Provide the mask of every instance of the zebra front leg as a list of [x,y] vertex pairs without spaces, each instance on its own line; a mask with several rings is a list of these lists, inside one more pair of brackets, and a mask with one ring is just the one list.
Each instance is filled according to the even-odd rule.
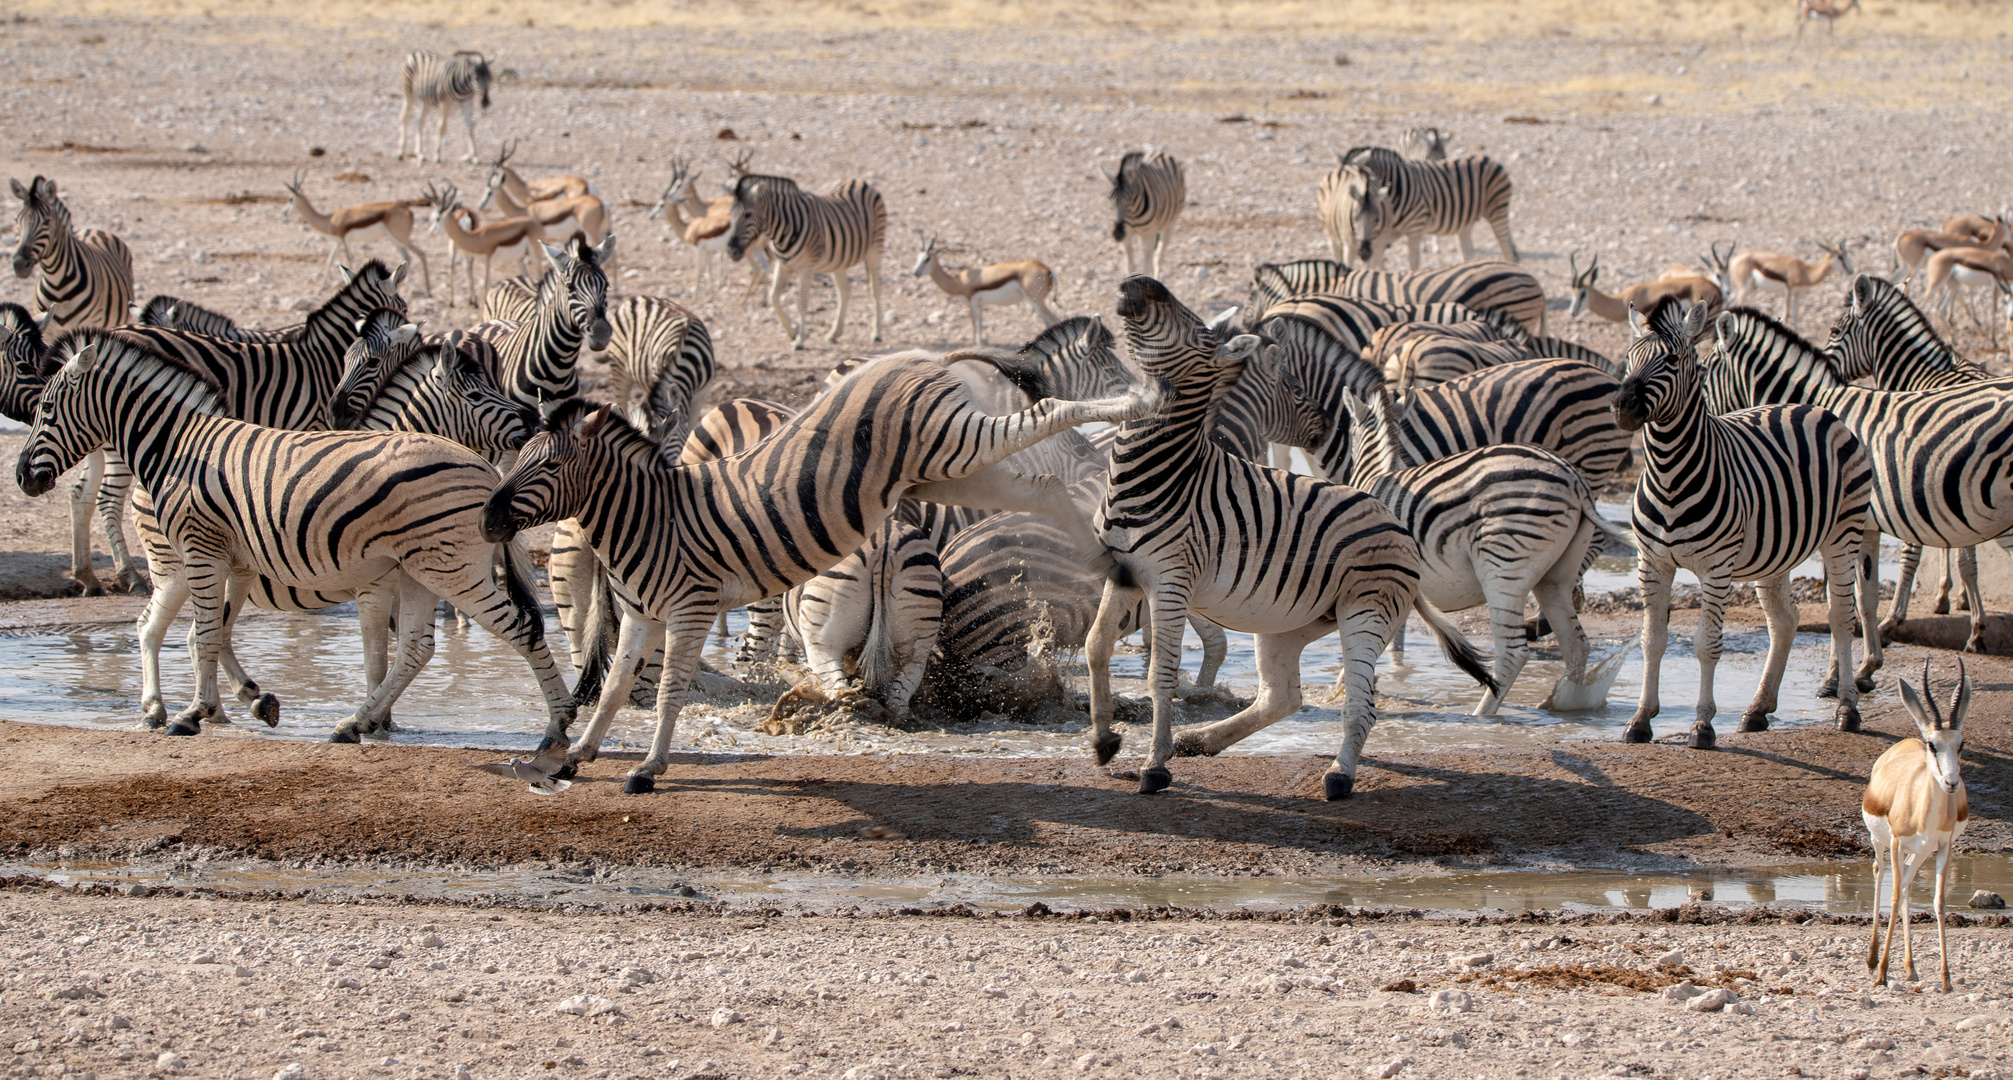
[[1625,729],[1623,741],[1631,743],[1648,743],[1652,737],[1651,720],[1660,713],[1659,686],[1660,668],[1667,646],[1671,579],[1676,567],[1663,560],[1652,562],[1648,552],[1639,555],[1639,582],[1644,605],[1644,626],[1642,634],[1642,648],[1644,656],[1643,683],[1638,708]]
[[1123,738],[1111,730],[1113,711],[1110,684],[1110,663],[1116,641],[1123,635],[1129,614],[1137,608],[1142,594],[1138,588],[1121,585],[1114,577],[1107,577],[1098,610],[1086,638],[1085,651],[1089,686],[1089,703],[1093,732],[1092,747],[1098,765],[1105,765],[1118,753]]
[[1148,673],[1153,709],[1153,738],[1149,757],[1141,771],[1138,790],[1140,794],[1155,794],[1171,785],[1172,777],[1166,763],[1173,753],[1173,692],[1179,676],[1181,652],[1188,614],[1188,583],[1183,576],[1164,575],[1148,594],[1148,619],[1150,647]]
[[1474,247],[1472,237],[1472,222],[1462,228],[1457,235],[1461,256],[1461,261],[1465,263],[1474,260]]
[[1157,280],[1161,277],[1164,254],[1171,243],[1173,227],[1170,223],[1153,237],[1152,256],[1152,274]]
[[[1906,619],[1911,598],[1914,591],[1916,575],[1923,556],[1923,547],[1918,544],[1905,545],[1899,567],[1894,600],[1889,616],[1880,626],[1881,634],[1890,636]],[[1877,598],[1877,583],[1874,591]]]
[[[1840,731],[1859,731],[1861,723],[1858,694],[1873,689],[1872,671],[1877,667],[1876,657],[1880,650],[1879,633],[1869,614],[1861,623],[1867,655],[1864,666],[1848,681],[1843,673],[1852,669],[1852,643],[1853,601],[1862,559],[1856,551],[1825,555],[1823,563],[1827,585],[1828,612],[1832,641],[1832,679],[1837,680],[1839,704],[1835,712],[1835,722]],[[1785,636],[1794,633],[1795,607],[1788,603],[1790,619]],[[1877,534],[1868,533],[1867,542],[1877,545]]]
[[706,633],[713,620],[716,608],[709,606],[679,613],[667,621],[663,666],[657,697],[657,723],[649,756],[631,771],[625,782],[624,794],[644,794],[654,790],[656,777],[668,769],[669,744],[702,654]]
[[1299,662],[1306,646],[1336,629],[1334,623],[1324,620],[1303,629],[1282,633],[1257,635],[1253,651],[1261,688],[1250,706],[1223,720],[1184,731],[1175,741],[1176,756],[1212,756],[1298,710],[1303,700]]
[[[1498,216],[1490,219],[1490,225],[1503,260],[1513,263],[1521,262],[1520,256],[1511,236],[1508,220],[1508,212],[1506,207]],[[1541,326],[1539,332],[1543,334],[1542,323],[1543,315],[1541,314]]]
[[1983,651],[1986,616],[1979,582],[1975,547],[1965,547],[1958,554],[1958,567],[1965,603],[1971,616],[1969,633],[1963,651],[1974,653]]
[[473,111],[473,101],[462,101],[461,106],[469,147],[468,154],[464,161],[470,163],[476,162],[479,156],[474,132]]
[[1945,615],[1951,612],[1950,600],[1955,582],[1955,563],[1956,553],[1954,549],[1944,549],[1944,571],[1939,586],[1937,598],[1932,608],[1932,614]]
[[106,467],[106,452],[101,448],[85,456],[83,471],[71,488],[72,554],[72,577],[80,585],[83,596],[99,596],[104,592],[93,565],[90,537],[90,517],[101,487]]
[[665,625],[621,603],[621,622],[616,650],[608,677],[587,728],[569,751],[567,767],[559,778],[571,779],[579,765],[594,761],[614,715],[628,699],[632,685],[642,669],[664,640]]
[[145,726],[152,730],[165,726],[167,718],[160,687],[160,649],[174,620],[191,593],[184,574],[179,573],[159,574],[155,575],[155,588],[139,621],[142,676],[142,704]]
[[1214,688],[1218,673],[1227,655],[1228,642],[1226,633],[1220,626],[1199,617],[1191,615],[1189,622],[1202,642],[1203,658],[1195,682],[1197,689]]
[[405,153],[407,126],[412,106],[412,101],[410,97],[405,97],[402,103],[399,119],[399,133],[397,151],[394,160],[403,160]]
[[[837,295],[837,309],[832,327],[826,337],[827,342],[836,343],[841,337],[850,300],[850,281],[847,269],[842,268],[832,274]],[[803,311],[800,306],[800,322],[804,321]],[[803,295],[800,291],[800,302]]]
[[1700,576],[1701,600],[1697,631],[1694,638],[1694,650],[1700,666],[1700,682],[1695,717],[1687,744],[1694,749],[1713,749],[1716,745],[1716,735],[1713,725],[1716,709],[1714,682],[1716,667],[1722,651],[1722,632],[1724,608],[1731,590],[1732,581],[1718,572]]
[[779,259],[772,267],[771,281],[767,296],[767,301],[785,332],[786,338],[791,339],[795,348],[801,348],[798,332],[792,325],[787,314],[781,306],[780,299],[785,279],[785,269]]
[[[1788,571],[1778,576],[1756,583],[1757,596],[1764,613],[1769,635],[1769,650],[1762,679],[1750,704],[1743,713],[1738,730],[1745,732],[1767,731],[1769,724],[1769,715],[1778,707],[1780,682],[1786,667],[1796,629],[1797,609],[1788,592]],[[1835,684],[1838,671],[1835,658],[1831,676]],[[1849,663],[1849,650],[1845,655]]]
[[1863,638],[1865,654],[1855,676],[1856,689],[1861,693],[1871,692],[1875,687],[1874,673],[1885,665],[1881,633],[1877,624],[1877,609],[1879,598],[1879,585],[1876,556],[1879,538],[1877,528],[1870,527],[1863,533],[1860,553],[1854,560],[1853,587],[1858,606],[1856,624]]
[[222,715],[217,684],[217,657],[225,636],[224,608],[229,574],[224,559],[213,557],[189,558],[185,555],[183,561],[195,613],[190,650],[196,677],[196,690],[191,705],[171,719],[164,733],[171,736],[191,736],[199,734],[201,722]]
[[[377,693],[389,670],[396,606],[400,598],[388,589],[371,588],[358,593],[356,600],[360,636],[364,655],[364,671],[366,682],[366,700]],[[373,734],[376,728],[366,728],[359,734]]]
[[247,575],[234,575],[227,586],[225,613],[225,639],[219,651],[219,663],[225,675],[233,683],[234,695],[241,703],[250,705],[253,716],[274,728],[279,720],[279,700],[274,694],[261,692],[257,682],[250,677],[236,657],[233,643],[236,623],[248,603],[251,581]]
[[450,120],[447,103],[442,102],[438,109],[438,122],[434,158],[435,164],[444,164],[444,146],[445,134]]
[[127,545],[124,524],[126,508],[133,489],[134,478],[130,469],[116,451],[106,450],[106,470],[95,500],[96,509],[114,567],[114,582],[120,589],[138,592],[149,588],[147,578],[136,563]]
[[1387,646],[1389,638],[1402,630],[1404,616],[1411,606],[1408,602],[1397,608],[1396,623],[1387,623],[1373,606],[1355,614],[1340,626],[1344,657],[1342,681],[1345,695],[1345,734],[1333,762],[1323,778],[1324,799],[1336,802],[1351,796],[1368,735],[1376,722],[1375,701],[1375,665],[1377,657]]
[[879,264],[879,251],[870,251],[864,260],[864,264],[873,312],[873,327],[872,342],[879,342],[883,340]]
[[[435,613],[438,600],[430,589],[401,572],[395,572],[371,590],[396,601],[398,656],[378,685],[370,690],[353,716],[339,724],[328,740],[335,743],[358,743],[360,735],[373,733],[387,726],[391,709],[410,683],[430,661],[435,651]],[[374,603],[373,623],[384,626],[388,604]],[[364,618],[364,609],[360,606],[359,617]]]

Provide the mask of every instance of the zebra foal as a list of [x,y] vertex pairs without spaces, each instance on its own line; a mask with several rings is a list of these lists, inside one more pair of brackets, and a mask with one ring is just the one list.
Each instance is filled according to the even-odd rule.
[[[864,266],[873,307],[873,342],[882,340],[879,266],[885,245],[886,209],[881,194],[869,183],[856,179],[836,182],[822,194],[805,193],[792,179],[748,173],[736,181],[730,213],[729,259],[736,263],[766,242],[775,261],[768,301],[795,349],[803,349],[808,326],[807,289],[811,273],[832,274],[839,304],[827,341],[839,341],[850,297],[849,269],[857,263]],[[794,276],[797,287],[797,324],[793,328],[779,301],[785,282]]]
[[447,57],[425,50],[416,50],[405,55],[400,72],[401,106],[396,160],[405,158],[407,125],[416,104],[419,112],[413,129],[417,162],[425,163],[424,128],[428,111],[439,110],[439,120],[434,161],[444,163],[444,141],[451,107],[460,106],[470,145],[465,162],[478,161],[474,130],[473,102],[479,98],[482,109],[490,108],[491,60],[477,51],[460,50]]
[[[1122,157],[1117,174],[1098,170],[1111,185],[1110,197],[1117,218],[1111,235],[1124,251],[1127,274],[1145,273],[1158,278],[1162,270],[1162,257],[1171,240],[1174,226],[1186,204],[1185,172],[1177,159],[1164,152],[1131,151]],[[1140,249],[1137,260],[1134,254],[1134,241]]]
[[1614,399],[1614,416],[1623,429],[1645,431],[1645,467],[1632,504],[1644,608],[1642,697],[1623,737],[1629,742],[1649,742],[1659,709],[1658,680],[1667,638],[1672,577],[1680,566],[1697,575],[1703,593],[1695,648],[1701,670],[1697,715],[1687,742],[1694,749],[1714,748],[1714,674],[1720,653],[1723,610],[1733,584],[1753,580],[1766,617],[1771,645],[1763,678],[1740,723],[1742,731],[1766,731],[1796,629],[1797,611],[1788,591],[1790,571],[1814,553],[1822,559],[1827,585],[1832,642],[1831,675],[1840,699],[1835,718],[1841,731],[1859,729],[1858,691],[1869,688],[1881,654],[1872,606],[1877,589],[1861,589],[1868,658],[1856,676],[1851,675],[1853,598],[1861,554],[1878,541],[1869,508],[1875,477],[1865,446],[1842,419],[1815,405],[1785,405],[1716,415],[1708,407],[1695,342],[1708,328],[1708,308],[1665,299],[1646,316],[1634,313],[1626,376]]
[[62,471],[99,445],[115,445],[131,463],[157,514],[159,534],[175,554],[175,571],[157,582],[147,621],[163,628],[185,600],[194,599],[197,695],[170,727],[171,733],[195,734],[202,720],[221,716],[217,679],[219,652],[228,645],[231,582],[256,575],[287,588],[355,594],[368,652],[371,633],[384,634],[395,608],[399,637],[397,663],[332,738],[343,742],[382,725],[396,699],[431,656],[436,594],[447,598],[525,656],[543,690],[551,716],[547,733],[562,733],[573,715],[570,697],[546,647],[535,588],[521,549],[508,562],[508,592],[498,589],[490,572],[496,546],[481,536],[481,512],[496,472],[473,452],[432,436],[389,432],[295,432],[264,428],[227,418],[217,384],[142,344],[97,331],[77,331],[54,344],[69,360],[49,380],[16,468],[17,483],[30,495],[48,491]]
[[[668,464],[657,445],[608,408],[569,403],[552,416],[487,502],[484,534],[498,541],[545,522],[575,517],[607,572],[622,624],[609,683],[600,691],[592,722],[568,755],[572,764],[592,760],[638,669],[664,644],[664,661],[657,701],[658,722],[650,755],[630,773],[624,790],[647,793],[668,764],[668,744],[708,633],[720,612],[785,592],[857,552],[903,497],[1005,509],[1034,509],[1059,492],[1061,485],[987,475],[998,461],[1079,423],[1130,419],[1146,406],[1139,394],[1091,402],[1045,401],[1012,416],[987,416],[976,410],[964,382],[929,355],[899,354],[871,362],[824,394],[756,448],[730,458],[689,466]],[[590,629],[590,648],[603,637]]]
[[1229,629],[1254,633],[1261,689],[1253,704],[1230,718],[1184,734],[1180,752],[1213,754],[1298,709],[1301,701],[1299,659],[1306,645],[1341,628],[1348,672],[1347,733],[1323,784],[1327,799],[1345,798],[1351,791],[1364,740],[1374,722],[1374,664],[1415,602],[1454,661],[1485,685],[1494,685],[1473,649],[1419,594],[1420,554],[1401,523],[1366,492],[1252,464],[1209,443],[1209,426],[1217,399],[1263,345],[1255,335],[1228,336],[1218,327],[1206,325],[1155,279],[1134,275],[1121,284],[1118,308],[1133,365],[1146,376],[1151,410],[1122,424],[1111,455],[1110,485],[1096,520],[1101,539],[1116,561],[1085,645],[1090,675],[1094,752],[1102,764],[1118,752],[1122,740],[1111,729],[1110,659],[1124,616],[1144,595],[1147,605],[1155,737],[1138,785],[1141,794],[1156,793],[1173,783],[1167,760],[1177,750],[1171,715],[1184,625],[1191,612]]

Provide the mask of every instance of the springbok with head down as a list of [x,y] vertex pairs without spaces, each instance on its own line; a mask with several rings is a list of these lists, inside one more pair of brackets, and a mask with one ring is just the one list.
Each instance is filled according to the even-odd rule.
[[1877,891],[1883,853],[1893,881],[1886,943],[1883,947],[1876,910],[1867,962],[1877,985],[1886,985],[1892,942],[1898,925],[1903,938],[1905,971],[1911,981],[1916,979],[1908,914],[1910,890],[1915,874],[1931,856],[1935,863],[1933,908],[1938,930],[1941,990],[1952,990],[1944,928],[1943,903],[1947,864],[1956,840],[1968,823],[1968,798],[1961,774],[1962,727],[1971,698],[1971,684],[1959,659],[1959,679],[1946,715],[1939,712],[1929,687],[1929,667],[1926,658],[1920,697],[1903,679],[1900,684],[1902,701],[1921,737],[1896,742],[1874,763],[1861,809],[1874,849],[1874,878]]

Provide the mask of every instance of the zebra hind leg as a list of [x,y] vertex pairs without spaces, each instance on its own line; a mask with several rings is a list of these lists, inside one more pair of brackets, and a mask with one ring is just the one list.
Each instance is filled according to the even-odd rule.
[[1889,615],[1880,625],[1879,630],[1884,637],[1891,637],[1896,629],[1906,620],[1915,582],[1923,551],[1921,545],[1910,544],[1905,546],[1899,568],[1895,595]]
[[[1189,602],[1188,581],[1165,574],[1149,592],[1149,634],[1150,648],[1148,670],[1153,712],[1153,740],[1148,758],[1140,773],[1138,794],[1154,794],[1172,785],[1172,776],[1167,764],[1174,751],[1173,724],[1173,691],[1177,681]],[[1185,577],[1186,567],[1177,567],[1176,571]]]
[[[1762,679],[1751,702],[1743,714],[1738,729],[1743,732],[1758,732],[1768,730],[1769,716],[1778,706],[1780,681],[1786,668],[1796,626],[1797,609],[1788,592],[1788,577],[1786,573],[1756,584],[1757,597],[1764,613],[1769,635],[1769,650]],[[1834,685],[1838,674],[1835,664],[1831,673]]]
[[106,450],[106,469],[95,499],[95,506],[114,567],[114,585],[122,590],[141,595],[150,589],[145,573],[138,566],[127,545],[124,523],[134,481],[133,474],[121,457]]
[[673,615],[666,625],[667,632],[663,640],[663,670],[658,689],[657,718],[650,754],[631,771],[625,781],[624,794],[645,794],[655,790],[655,778],[668,768],[669,743],[675,731],[676,722],[701,658],[707,629],[711,626],[717,608],[709,605]]
[[[1823,562],[1827,587],[1828,617],[1832,638],[1831,677],[1836,683],[1839,703],[1835,713],[1835,722],[1841,731],[1858,731],[1861,723],[1857,694],[1872,687],[1871,671],[1866,671],[1864,681],[1853,670],[1852,645],[1853,604],[1860,564],[1859,551],[1825,553]],[[1789,619],[1783,636],[1787,637],[1795,632],[1795,607],[1785,596],[1784,602]],[[1877,630],[1865,630],[1869,662],[1878,648]]]
[[1306,646],[1335,631],[1335,624],[1325,619],[1300,629],[1281,633],[1257,635],[1253,652],[1261,687],[1251,706],[1221,721],[1184,731],[1175,741],[1176,756],[1214,756],[1231,745],[1297,711],[1303,700],[1299,662]]
[[1944,549],[1944,570],[1939,586],[1937,598],[1932,608],[1932,614],[1946,615],[1951,613],[1951,597],[1955,581],[1956,568],[1955,567],[1956,553],[1955,549]]
[[1346,726],[1343,741],[1330,768],[1323,777],[1323,794],[1326,801],[1338,801],[1351,796],[1367,737],[1376,722],[1375,701],[1375,663],[1395,629],[1373,611],[1366,608],[1346,619],[1341,626],[1344,653],[1345,717]]
[[[329,741],[339,743],[355,743],[361,735],[374,733],[384,726],[392,707],[410,683],[431,659],[435,649],[435,615],[437,599],[429,588],[401,572],[396,572],[372,588],[389,600],[395,595],[397,615],[397,654],[386,675],[368,694],[353,716],[339,724]],[[387,604],[373,603],[375,614],[371,623],[383,626]],[[359,609],[360,622],[365,616],[364,608]]]
[[97,500],[106,467],[106,455],[102,448],[85,456],[83,471],[71,488],[72,556],[72,575],[85,597],[102,595],[104,590],[93,565],[90,526],[91,511]]
[[1701,576],[1700,583],[1702,597],[1697,631],[1694,640],[1694,651],[1700,667],[1700,680],[1695,717],[1687,742],[1691,749],[1715,749],[1716,734],[1713,724],[1716,714],[1715,673],[1723,648],[1722,640],[1724,611],[1732,586],[1731,580],[1720,573],[1710,576]]
[[1089,684],[1089,703],[1093,730],[1092,747],[1098,765],[1108,764],[1122,747],[1122,736],[1112,731],[1113,707],[1110,685],[1110,663],[1116,641],[1125,631],[1129,615],[1140,606],[1143,593],[1134,583],[1129,571],[1116,570],[1106,581],[1098,610],[1086,638],[1085,651]]
[[1986,622],[1982,593],[1979,582],[1975,547],[1967,547],[1958,552],[1958,569],[1965,603],[1970,615],[1970,629],[1964,652],[1983,652],[1985,626]]

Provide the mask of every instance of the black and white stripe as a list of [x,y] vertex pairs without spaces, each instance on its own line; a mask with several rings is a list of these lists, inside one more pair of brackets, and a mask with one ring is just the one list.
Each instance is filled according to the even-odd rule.
[[785,595],[789,630],[802,643],[806,665],[828,696],[856,692],[879,702],[896,723],[907,721],[910,701],[922,683],[929,659],[936,648],[944,612],[943,581],[937,545],[927,532],[890,516],[869,539],[867,544]]
[[[1120,749],[1112,721],[1109,667],[1121,612],[1149,599],[1154,739],[1140,782],[1141,793],[1160,791],[1173,781],[1166,762],[1177,750],[1171,708],[1185,622],[1191,611],[1227,628],[1255,633],[1261,689],[1254,705],[1225,720],[1183,735],[1179,752],[1213,754],[1300,707],[1299,657],[1306,644],[1341,628],[1347,667],[1347,734],[1323,785],[1329,799],[1347,796],[1365,740],[1374,719],[1374,664],[1418,598],[1419,551],[1396,519],[1370,495],[1354,489],[1258,466],[1210,444],[1207,431],[1216,401],[1245,364],[1259,356],[1262,342],[1249,334],[1223,340],[1152,278],[1134,276],[1121,283],[1119,308],[1133,367],[1144,374],[1155,405],[1150,415],[1123,423],[1112,454],[1110,485],[1096,524],[1117,563],[1087,642],[1095,752],[1103,762]],[[1427,604],[1419,606],[1458,663],[1486,684],[1490,679],[1471,647]]]
[[[1078,423],[1131,418],[1145,406],[1138,396],[1079,403],[1046,401],[1013,416],[985,417],[972,406],[968,392],[934,357],[909,354],[877,359],[823,395],[761,444],[732,458],[690,466],[670,465],[650,440],[608,408],[563,407],[524,449],[517,466],[490,497],[486,534],[498,539],[546,522],[577,517],[608,574],[622,623],[611,679],[600,691],[593,722],[572,751],[574,761],[592,760],[636,672],[664,642],[664,676],[659,685],[657,730],[650,755],[630,774],[629,791],[648,791],[666,766],[669,740],[708,632],[720,612],[787,591],[857,551],[906,496],[941,502],[1033,509],[1059,484],[1040,485],[988,469],[1005,457]],[[591,681],[600,665],[590,659],[583,681]]]
[[450,109],[459,105],[468,135],[469,149],[465,162],[478,160],[474,131],[473,103],[479,99],[482,109],[490,108],[491,63],[479,52],[463,50],[446,57],[430,51],[418,50],[406,54],[400,72],[401,111],[397,159],[404,159],[407,126],[416,105],[419,111],[414,130],[417,160],[425,163],[424,129],[427,112],[438,109],[439,115],[434,161],[444,162],[443,147]]
[[[1116,174],[1102,173],[1111,185],[1110,196],[1116,218],[1111,236],[1124,250],[1127,274],[1144,273],[1157,277],[1162,273],[1162,258],[1172,239],[1174,226],[1186,205],[1185,171],[1177,159],[1164,152],[1131,151],[1123,156]],[[1135,260],[1134,241],[1141,249]]]
[[220,386],[133,339],[89,330],[74,332],[53,344],[69,361],[50,379],[17,466],[17,481],[32,495],[48,490],[61,472],[98,446],[114,445],[129,462],[159,513],[159,533],[172,549],[172,563],[155,561],[156,588],[142,623],[142,640],[157,646],[185,599],[196,606],[192,643],[198,686],[193,703],[174,718],[170,733],[195,735],[202,720],[221,718],[216,669],[230,631],[232,582],[256,574],[291,587],[355,594],[366,643],[398,620],[397,662],[388,674],[368,665],[369,696],[333,737],[346,742],[383,724],[395,700],[431,656],[435,596],[445,597],[525,655],[546,696],[552,732],[563,732],[573,710],[562,679],[545,646],[535,586],[521,548],[511,553],[507,593],[491,577],[496,545],[481,536],[483,504],[496,479],[494,469],[469,450],[432,436],[387,432],[295,432],[265,428],[228,418]]
[[1436,127],[1413,127],[1405,130],[1399,137],[1398,152],[1408,159],[1433,162],[1447,160],[1446,148],[1447,136]]
[[526,321],[492,321],[479,323],[468,331],[471,337],[489,342],[496,351],[492,374],[499,386],[521,404],[534,408],[575,398],[579,394],[578,361],[583,342],[592,351],[606,348],[613,329],[607,315],[608,280],[602,266],[613,255],[615,238],[611,233],[597,246],[590,246],[583,237],[576,236],[570,245],[559,247],[541,244],[550,268],[538,284],[535,303]]
[[1427,236],[1457,235],[1463,263],[1474,258],[1471,230],[1476,222],[1485,220],[1493,231],[1502,259],[1515,263],[1519,257],[1510,236],[1508,221],[1512,184],[1504,167],[1489,156],[1472,155],[1446,161],[1413,161],[1383,147],[1357,147],[1340,156],[1339,168],[1324,177],[1318,200],[1321,218],[1337,262],[1374,266],[1392,240],[1403,236],[1408,245],[1409,268],[1418,270],[1421,240]]
[[131,322],[136,325],[179,329],[230,340],[267,342],[284,340],[300,335],[303,324],[274,329],[244,329],[228,316],[172,296],[161,294],[135,306]]
[[[1798,621],[1788,590],[1790,571],[1814,554],[1822,559],[1827,585],[1833,646],[1831,678],[1838,694],[1837,721],[1842,730],[1858,729],[1858,690],[1869,689],[1881,656],[1873,609],[1877,589],[1860,589],[1868,657],[1856,676],[1840,676],[1851,668],[1853,601],[1862,550],[1872,550],[1879,531],[1869,510],[1877,468],[1845,420],[1813,404],[1774,405],[1714,416],[1703,392],[1704,372],[1693,343],[1707,331],[1707,308],[1665,299],[1646,317],[1631,311],[1631,326],[1637,335],[1628,350],[1626,376],[1614,399],[1615,418],[1624,428],[1644,431],[1645,467],[1632,504],[1644,610],[1642,699],[1624,735],[1629,742],[1646,742],[1660,708],[1658,682],[1667,639],[1672,577],[1680,567],[1699,577],[1702,598],[1694,651],[1702,668],[1697,713],[1689,738],[1694,749],[1714,746],[1714,673],[1720,653],[1723,609],[1735,583],[1754,581],[1770,630],[1770,655],[1761,683],[1740,722],[1742,731],[1766,730]],[[1728,335],[1723,314],[1720,352],[1725,353]]]
[[[838,181],[821,194],[804,193],[793,179],[747,173],[735,183],[727,251],[731,260],[738,263],[749,251],[766,244],[775,262],[768,301],[796,349],[802,349],[807,334],[808,276],[814,273],[831,274],[838,294],[838,309],[827,341],[836,342],[842,331],[850,296],[849,268],[863,264],[873,306],[873,342],[882,340],[879,266],[885,244],[886,210],[881,194],[869,183],[857,179]],[[784,283],[793,276],[797,283],[797,325],[793,328],[779,301]]]
[[1284,264],[1262,264],[1255,270],[1251,295],[1244,312],[1247,327],[1258,325],[1280,302],[1323,294],[1358,297],[1395,305],[1455,303],[1479,312],[1498,312],[1520,323],[1532,335],[1544,333],[1546,298],[1538,279],[1515,264],[1494,260],[1480,260],[1428,271],[1396,272],[1349,268],[1330,260],[1303,260]]
[[[330,427],[337,429],[417,432],[443,437],[477,452],[499,453],[519,449],[537,425],[537,415],[504,395],[481,363],[460,349],[461,331],[450,332],[445,339],[429,341],[398,310],[380,309],[367,317],[346,359],[345,383],[339,385],[332,399]],[[347,393],[349,380],[367,371],[375,390],[353,397]],[[336,405],[354,401],[353,411],[338,412]]]

